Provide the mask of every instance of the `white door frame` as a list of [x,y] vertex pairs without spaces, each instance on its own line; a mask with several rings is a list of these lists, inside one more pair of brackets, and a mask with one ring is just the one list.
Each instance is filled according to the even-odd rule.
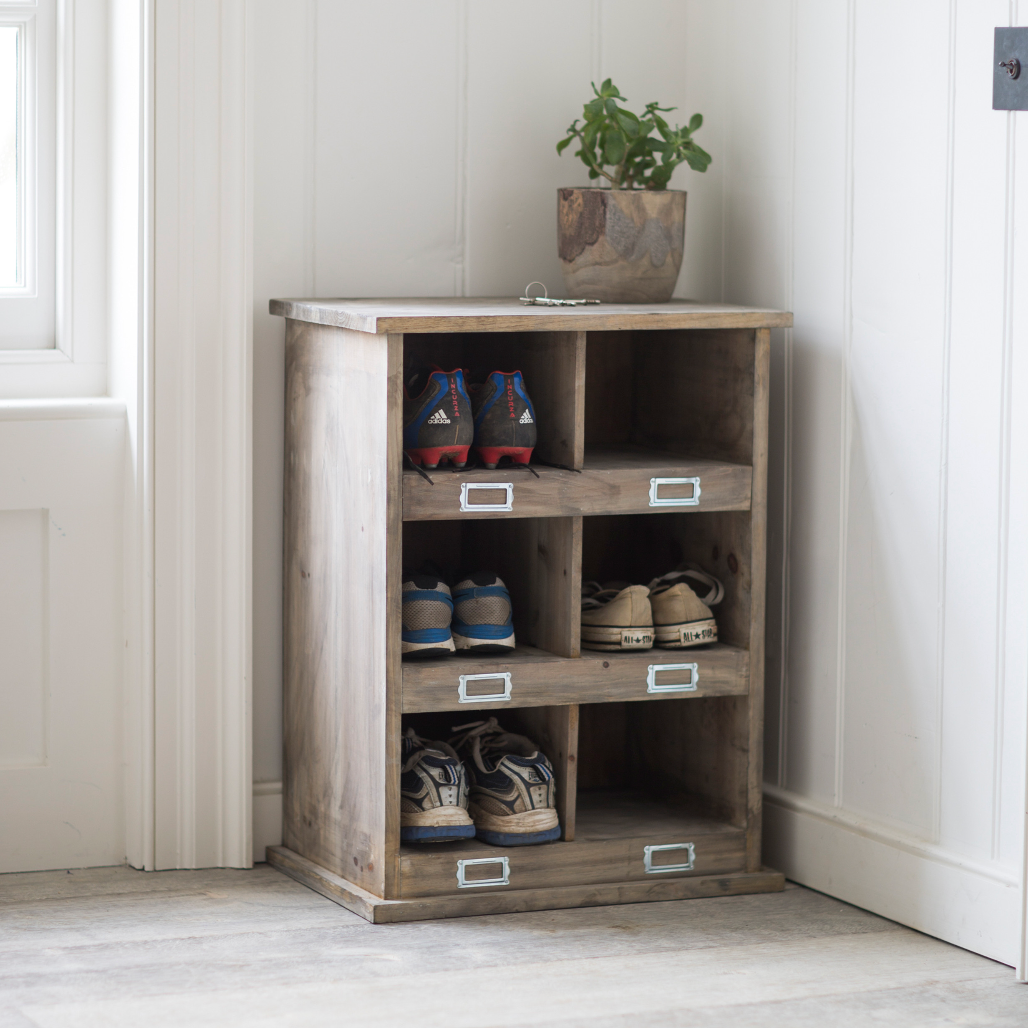
[[126,852],[131,865],[148,869],[252,865],[251,676],[251,181],[249,29],[246,0],[112,0],[113,39],[134,54],[135,72],[111,90],[116,122],[112,187],[121,197],[122,220],[113,231],[114,307],[121,322],[112,332],[112,393],[126,398],[132,441],[125,571],[126,653]]

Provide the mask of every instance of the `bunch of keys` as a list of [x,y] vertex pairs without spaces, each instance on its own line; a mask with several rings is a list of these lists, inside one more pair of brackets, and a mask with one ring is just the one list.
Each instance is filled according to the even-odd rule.
[[[601,301],[593,299],[571,299],[549,298],[546,284],[537,281],[529,283],[524,290],[525,295],[519,298],[523,305],[536,305],[556,307],[570,307],[601,303]],[[533,285],[540,285],[544,291],[543,296],[531,297],[527,295]]]

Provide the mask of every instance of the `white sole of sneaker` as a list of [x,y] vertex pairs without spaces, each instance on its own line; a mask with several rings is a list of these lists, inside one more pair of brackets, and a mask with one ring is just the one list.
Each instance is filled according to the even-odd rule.
[[467,826],[473,823],[471,816],[465,808],[457,806],[441,806],[424,811],[412,812],[401,812],[401,827],[430,827],[455,826]]
[[716,642],[718,637],[716,621],[712,618],[698,621],[668,625],[654,625],[655,645],[662,648],[684,648]]
[[509,636],[502,639],[494,639],[486,640],[462,636],[456,632],[451,632],[455,649],[459,651],[498,652],[515,648],[515,639],[513,631]]
[[552,808],[544,808],[516,814],[499,816],[484,811],[473,802],[468,807],[477,829],[478,828],[488,832],[526,834],[549,830],[559,825],[557,811]]
[[415,654],[420,654],[426,656],[447,654],[455,651],[454,643],[452,638],[444,642],[420,643],[402,642],[402,655]]
[[584,648],[607,651],[628,650],[643,650],[652,648],[654,644],[654,629],[650,626],[623,627],[617,626],[600,626],[581,624],[581,644]]

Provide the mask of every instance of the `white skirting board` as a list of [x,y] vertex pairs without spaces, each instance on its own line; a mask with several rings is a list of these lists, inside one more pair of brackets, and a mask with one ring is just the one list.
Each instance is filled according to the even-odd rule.
[[956,945],[1013,966],[1018,963],[1020,922],[1019,886],[1015,875],[942,852],[939,848],[912,838],[906,840],[861,824],[856,817],[776,788],[764,792],[763,861],[794,881]]
[[266,858],[265,847],[282,845],[283,835],[282,781],[255,783],[253,789],[252,823],[253,839],[253,863],[265,862]]

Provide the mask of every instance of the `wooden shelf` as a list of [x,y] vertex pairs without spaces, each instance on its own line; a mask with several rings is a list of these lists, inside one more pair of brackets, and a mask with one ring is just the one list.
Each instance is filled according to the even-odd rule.
[[[612,653],[585,650],[579,658],[566,658],[529,646],[517,646],[511,655],[487,656],[456,655],[439,659],[404,662],[402,670],[402,709],[404,713],[456,710],[498,710],[509,708],[571,704],[719,696],[745,695],[749,687],[749,656],[744,649],[716,644],[684,650],[658,649]],[[460,675],[492,674],[498,676],[506,673],[511,675],[511,700],[459,702]],[[647,692],[648,667],[696,662],[697,680],[695,691]],[[656,672],[654,678],[657,686],[691,681],[689,672]],[[475,680],[464,687],[472,693],[497,692],[503,687],[499,680]]]
[[[587,449],[581,472],[534,465],[538,478],[526,469],[503,465],[494,470],[480,469],[455,473],[447,467],[430,473],[432,483],[410,468],[403,472],[403,517],[404,521],[611,515],[615,514],[746,510],[750,507],[752,470],[749,466],[689,457],[632,446],[606,446]],[[657,488],[658,507],[650,503],[651,481],[656,478],[696,478],[700,480],[698,503],[671,504],[667,501],[693,499],[693,487],[661,485]],[[462,509],[462,486],[472,482],[476,487],[467,498],[473,504],[495,504],[508,502],[504,484],[511,485],[510,511]],[[480,488],[492,482],[502,486],[493,491]]]
[[[428,896],[458,893],[457,860],[508,858],[510,885],[480,888],[536,889],[549,887],[690,877],[742,871],[745,863],[745,829],[694,814],[641,793],[620,793],[580,794],[576,840],[524,847],[496,847],[474,840],[430,846],[401,845],[400,853],[401,896]],[[693,843],[695,864],[691,870],[673,871],[645,870],[644,847]],[[668,850],[652,855],[653,867],[687,861],[686,850]],[[482,876],[496,875],[496,864],[485,864],[480,867]]]

